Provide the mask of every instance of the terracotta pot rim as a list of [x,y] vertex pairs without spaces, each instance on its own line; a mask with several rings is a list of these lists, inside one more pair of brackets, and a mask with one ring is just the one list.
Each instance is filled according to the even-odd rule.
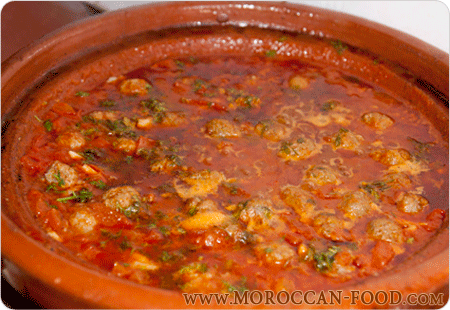
[[[424,62],[438,63],[443,68],[435,77],[425,71],[424,76],[431,79],[431,83],[443,92],[448,99],[448,54],[426,43],[401,32],[373,22],[346,14],[297,4],[274,2],[184,2],[170,2],[168,3],[155,3],[107,13],[74,23],[55,32],[13,55],[2,64],[2,89],[17,80],[16,73],[30,65],[35,58],[54,49],[62,42],[76,36],[80,36],[88,29],[98,27],[118,19],[126,19],[131,15],[159,9],[175,9],[179,12],[195,11],[202,7],[204,23],[214,25],[224,25],[216,20],[217,15],[220,10],[257,10],[265,14],[311,14],[311,28],[324,19],[332,20],[336,23],[343,20],[358,24],[363,29],[370,29],[374,32],[401,43],[400,48],[423,58]],[[64,292],[78,300],[82,304],[104,307],[137,308],[157,307],[166,308],[185,307],[179,293],[141,285],[106,274],[108,273],[81,266],[47,249],[22,231],[2,210],[2,256],[24,271],[29,277],[36,278],[60,291]],[[386,279],[396,279],[401,275],[409,275],[413,279],[421,280],[425,276],[425,282],[412,283],[408,288],[419,288],[436,289],[448,282],[448,233],[445,227],[437,237],[445,246],[432,257],[426,257],[415,267],[398,274],[394,270],[386,277],[379,278],[373,277],[369,281],[365,280],[361,285],[344,286],[343,289],[374,288],[380,287],[380,283],[386,284]],[[88,286],[83,287],[75,285],[61,271],[70,270],[86,277]],[[52,264],[52,268],[45,271],[36,267],[35,263],[21,256],[22,251],[28,247],[33,249],[33,257],[45,260],[37,264],[41,266]],[[15,102],[31,89],[22,85],[16,93],[12,93],[5,100]],[[322,31],[322,35],[327,38],[345,40],[344,34],[337,29],[330,31]],[[42,74],[61,64],[62,59],[59,59],[47,67],[34,68],[33,75]],[[246,25],[262,26],[277,29],[277,25],[265,24],[261,21],[251,20]],[[127,32],[123,32],[123,36],[134,35],[142,31],[130,24]],[[12,112],[13,105],[2,106],[2,125],[6,115]],[[161,297],[148,304],[145,297],[150,293],[157,294]],[[88,48],[100,48],[108,43],[100,39],[100,43],[91,42]],[[362,45],[355,41],[354,46],[373,51],[373,45],[369,44]],[[181,20],[177,26],[195,26],[194,22]],[[298,31],[298,25],[285,25],[283,30]],[[233,20],[229,24],[238,26],[243,20]],[[160,22],[157,27],[163,28],[171,26]],[[67,56],[63,61],[70,62],[73,56]],[[104,284],[108,283],[108,293],[103,290]],[[117,302],[110,302],[117,296],[122,298]],[[131,289],[135,298],[129,298]],[[24,243],[17,246],[18,240]],[[80,281],[79,277],[74,281]]]

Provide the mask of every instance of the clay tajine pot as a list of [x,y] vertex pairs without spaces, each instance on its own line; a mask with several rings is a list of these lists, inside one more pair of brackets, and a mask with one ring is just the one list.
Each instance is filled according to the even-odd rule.
[[[27,143],[26,130],[20,120],[32,112],[33,107],[26,106],[35,96],[42,96],[48,88],[63,93],[71,91],[81,83],[95,83],[120,72],[127,72],[142,65],[142,59],[149,62],[168,57],[215,54],[243,55],[260,52],[261,48],[272,46],[277,39],[274,34],[280,31],[304,35],[305,42],[279,52],[295,55],[308,62],[334,66],[379,85],[412,102],[421,102],[415,107],[426,115],[448,142],[448,55],[425,43],[407,35],[378,24],[344,14],[304,6],[282,3],[186,2],[142,6],[105,14],[70,25],[30,46],[2,64],[2,254],[6,275],[13,286],[26,292],[44,306],[54,308],[88,307],[101,308],[182,308],[187,307],[180,293],[140,285],[118,278],[79,259],[42,232],[27,209],[17,178],[19,159],[16,155],[22,152]],[[448,286],[448,216],[442,227],[424,248],[404,263],[378,276],[369,277],[359,283],[341,287],[344,292],[352,290],[396,290],[403,294],[436,292]],[[312,38],[340,40],[355,51],[345,59],[333,57]],[[376,69],[371,63],[373,59],[382,60],[384,69]],[[364,307],[364,304],[351,305],[349,300],[343,300],[341,307]],[[448,210],[448,191],[447,198],[440,207]],[[254,43],[253,38],[260,38],[263,45]],[[191,44],[184,44],[187,37]],[[309,308],[313,305],[302,305]]]

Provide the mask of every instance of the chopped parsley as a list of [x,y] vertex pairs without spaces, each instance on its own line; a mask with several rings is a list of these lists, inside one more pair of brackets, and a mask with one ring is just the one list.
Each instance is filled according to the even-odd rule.
[[139,213],[140,209],[140,202],[138,201],[136,201],[129,206],[125,208],[118,206],[117,209],[119,211],[127,217],[132,219],[136,218]]
[[93,198],[93,193],[87,189],[84,188],[79,191],[75,192],[73,192],[71,196],[55,199],[59,202],[61,202],[65,203],[68,201],[81,202],[83,203],[88,201]]
[[53,127],[53,123],[49,120],[47,120],[43,122],[43,125],[45,129],[49,132],[52,131]]
[[198,212],[198,208],[195,206],[193,207],[191,207],[188,211],[188,215],[193,216]]
[[329,100],[322,104],[322,105],[319,111],[326,112],[330,111],[336,108],[340,103],[339,101],[333,100]]
[[268,50],[267,52],[266,50],[265,56],[268,57],[275,57],[277,53],[277,51],[275,50]]
[[94,180],[89,183],[97,188],[104,190],[106,188],[106,184],[101,180]]
[[156,113],[160,112],[164,112],[167,110],[165,106],[165,102],[163,102],[157,99],[152,98],[152,99],[141,101],[140,103],[143,107],[147,108],[151,111]]
[[326,250],[326,251],[319,253],[315,253],[313,257],[314,259],[314,263],[315,267],[318,271],[323,272],[329,271],[332,267],[334,260],[335,255],[342,250],[337,246],[331,246],[331,247]]
[[75,95],[79,97],[86,97],[90,95],[88,92],[81,91],[77,91]]
[[342,54],[348,47],[343,43],[339,40],[335,40],[337,41],[331,41],[330,43],[335,49],[339,55],[343,55]]
[[61,187],[65,185],[65,181],[64,180],[61,176],[61,173],[59,169],[58,169],[55,175],[54,173],[53,176],[56,180],[57,182],[57,184],[60,188]]
[[103,155],[99,150],[95,149],[87,149],[86,151],[85,149],[81,155],[85,158],[85,163],[89,163],[103,156]]
[[208,267],[206,263],[196,263],[181,267],[178,271],[178,273],[183,274],[195,271],[200,271],[198,272],[204,273],[208,271]]
[[338,147],[341,145],[342,141],[342,137],[345,133],[349,132],[349,130],[344,128],[342,128],[339,130],[334,142],[335,146]]
[[160,256],[161,257],[159,257],[161,261],[166,262],[171,260],[175,257],[166,251],[163,251]]
[[106,107],[111,107],[116,105],[116,102],[112,100],[103,100],[105,101],[101,101],[100,104],[101,106]]

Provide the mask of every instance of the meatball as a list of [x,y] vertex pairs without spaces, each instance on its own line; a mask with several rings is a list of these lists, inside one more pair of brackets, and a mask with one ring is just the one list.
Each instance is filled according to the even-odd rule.
[[130,186],[123,186],[110,189],[105,193],[104,193],[102,197],[106,206],[112,209],[117,210],[123,210],[128,208],[140,202],[140,195],[137,190]]
[[394,188],[405,188],[410,187],[412,183],[410,178],[409,177],[409,176],[404,173],[400,172],[392,172],[394,173],[389,173],[383,176],[383,181],[386,185],[387,186]]
[[296,252],[290,245],[282,241],[277,242],[260,244],[256,245],[254,249],[257,257],[265,262],[270,265],[274,265],[285,266],[296,256]]
[[78,174],[75,169],[66,164],[62,163],[56,160],[45,174],[45,178],[48,183],[53,183],[57,184],[60,188],[69,188],[74,185],[76,185],[79,181]]
[[299,75],[295,75],[290,78],[288,83],[290,88],[296,90],[301,90],[305,89],[309,87],[309,79],[305,77],[303,77]]
[[138,95],[141,96],[147,95],[150,88],[151,88],[150,84],[146,81],[142,79],[127,79],[122,82],[119,87],[120,92],[125,95],[134,96]]
[[336,185],[340,184],[340,180],[338,179],[337,175],[331,168],[324,166],[313,166],[307,170],[305,176],[306,179],[320,186],[328,184],[332,184]]
[[360,218],[368,214],[371,210],[371,203],[372,203],[370,198],[365,191],[361,190],[357,190],[344,195],[339,207],[345,214],[345,216],[351,219]]
[[194,198],[188,200],[186,204],[185,209],[186,209],[188,214],[192,216],[198,212],[219,211],[218,206],[216,202],[212,200],[207,199],[203,200],[202,199],[198,197],[194,197]]
[[288,142],[286,141],[282,142],[281,146],[277,154],[278,156],[287,160],[300,160],[308,158],[314,155],[319,152],[318,146],[310,139],[305,139],[301,138],[294,141]]
[[117,120],[119,117],[119,113],[115,111],[95,111],[88,114],[90,115],[88,116],[97,121],[107,121],[105,120],[113,121]]
[[180,112],[167,112],[162,114],[160,118],[158,116],[154,117],[154,121],[164,126],[174,127],[179,126],[185,123],[186,119],[184,114]]
[[184,292],[220,292],[222,285],[222,281],[220,281],[220,275],[215,268],[210,267],[205,263],[195,262],[188,265],[182,267],[177,271],[173,274],[173,278],[177,284],[181,287]]
[[180,184],[175,181],[174,187],[177,193],[181,198],[186,199],[196,197],[196,196],[201,197],[207,196],[209,194],[216,193],[220,184],[226,179],[222,172],[206,170],[201,171],[194,172],[180,178],[186,184]]
[[179,168],[181,164],[181,160],[178,156],[174,155],[167,155],[162,159],[156,160],[151,163],[151,171],[153,172],[168,173]]
[[272,204],[269,200],[265,200],[256,198],[248,201],[243,204],[243,209],[240,211],[239,218],[241,221],[247,224],[247,231],[260,230],[266,228],[270,226],[274,219],[274,215],[272,209]]
[[[337,278],[341,281],[347,280],[351,278],[356,268],[353,264],[354,256],[351,252],[347,250],[343,250],[336,253],[333,257],[333,262],[330,269],[326,270],[327,265],[321,264],[323,265],[317,264],[316,267],[320,268],[320,267],[324,268],[319,270],[323,271],[326,276],[333,278]],[[329,252],[334,253],[332,248],[325,252],[325,256]]]
[[332,144],[334,149],[342,148],[348,150],[352,150],[354,151],[358,149],[361,143],[365,139],[360,135],[356,134],[349,130],[344,128],[341,128],[331,139]]
[[314,218],[313,225],[317,233],[321,235],[325,238],[334,241],[338,242],[351,241],[352,237],[347,229],[345,229],[345,221],[339,219],[334,215],[330,213],[321,213]]
[[209,136],[216,138],[236,138],[241,136],[241,132],[238,126],[225,119],[214,119],[210,121],[205,125],[206,132]]
[[81,133],[77,132],[66,132],[60,135],[59,135],[56,141],[59,145],[63,146],[68,147],[71,149],[79,149],[85,145],[86,143],[84,136]]
[[262,137],[271,141],[277,142],[281,140],[289,138],[291,132],[290,128],[289,128],[282,124],[281,123],[270,120],[263,120],[265,121],[260,121],[255,127],[255,132]]
[[115,150],[121,151],[126,154],[132,154],[135,152],[136,148],[136,143],[134,140],[127,138],[119,138],[114,142],[113,146]]
[[378,150],[374,151],[369,154],[371,158],[387,166],[391,166],[398,165],[402,164],[409,160],[411,157],[410,153],[406,150],[402,149],[398,149],[390,150],[385,149],[381,150]]
[[84,209],[76,211],[74,214],[73,213],[70,217],[69,222],[76,230],[77,231],[82,234],[86,234],[94,230],[94,229],[97,224],[97,222],[95,218],[92,214],[92,213],[85,209]]
[[235,243],[240,243],[244,244],[248,243],[251,239],[251,234],[244,229],[239,226],[240,225],[235,224],[231,224],[226,227],[225,230],[228,235],[233,241]]
[[378,130],[384,130],[394,124],[394,120],[390,117],[389,116],[382,113],[376,112],[370,112],[364,114],[361,119],[365,124]]
[[423,197],[422,196],[407,192],[402,192],[399,196],[396,201],[396,205],[398,210],[405,213],[412,214],[418,213],[422,211],[427,205],[428,207],[428,200]]
[[302,220],[308,219],[315,207],[315,203],[310,194],[306,191],[298,187],[290,186],[286,186],[282,191],[280,195],[282,200],[289,206],[291,207],[301,216]]
[[367,227],[367,232],[370,238],[377,240],[380,240],[390,242],[402,242],[403,240],[402,228],[398,223],[390,219],[386,218],[380,218],[371,221]]

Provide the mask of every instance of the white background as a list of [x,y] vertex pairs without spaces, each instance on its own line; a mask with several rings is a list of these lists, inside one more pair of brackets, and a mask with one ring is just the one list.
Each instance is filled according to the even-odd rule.
[[[297,1],[289,1],[287,2],[299,3],[343,12],[368,19],[410,34],[448,53],[449,51],[449,10],[447,5],[449,0],[445,2],[429,0],[423,1]],[[141,1],[91,1],[95,4],[108,10],[114,10],[145,3]]]

